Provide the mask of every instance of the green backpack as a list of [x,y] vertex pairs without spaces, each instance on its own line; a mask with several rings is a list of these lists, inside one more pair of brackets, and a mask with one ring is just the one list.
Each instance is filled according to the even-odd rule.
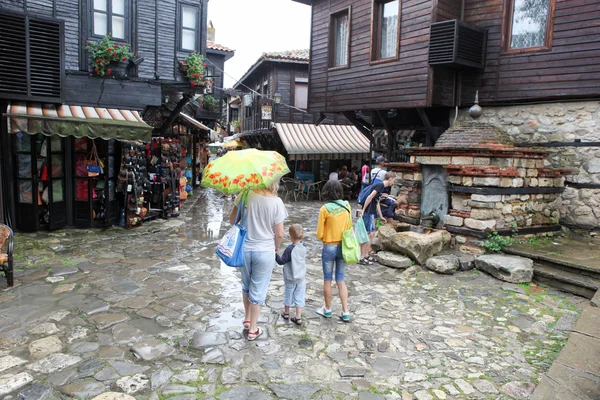
[[356,237],[352,224],[351,211],[346,207],[340,203],[334,202],[334,203],[344,208],[348,213],[348,223],[349,227],[342,233],[342,253],[344,260],[347,264],[356,264],[360,259],[360,246]]

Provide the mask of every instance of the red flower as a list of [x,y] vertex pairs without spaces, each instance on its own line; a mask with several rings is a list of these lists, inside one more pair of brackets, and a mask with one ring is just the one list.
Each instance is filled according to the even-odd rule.
[[206,64],[204,63],[201,65],[204,67],[206,67]]
[[94,72],[97,73],[99,73],[99,69],[98,68],[94,68]]
[[197,86],[197,83],[195,81],[191,81],[191,86],[193,87]]
[[108,65],[109,61],[105,59],[104,62],[105,63],[107,63]]
[[116,43],[114,46],[115,49],[119,47],[118,43],[117,45]]
[[137,52],[134,52],[133,55],[136,56],[137,56]]
[[96,62],[96,63],[100,63],[103,61],[101,59],[97,59]]
[[115,52],[113,52],[112,55],[115,56],[118,54]]
[[123,57],[122,59],[123,61],[127,61],[127,57]]
[[91,45],[91,42],[87,41],[87,44],[88,46]]
[[110,69],[109,70],[108,68],[107,73],[109,76],[112,72],[112,70]]

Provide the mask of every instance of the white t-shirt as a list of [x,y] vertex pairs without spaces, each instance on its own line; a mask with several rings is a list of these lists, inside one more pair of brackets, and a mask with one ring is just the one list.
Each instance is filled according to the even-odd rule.
[[332,181],[337,181],[339,180],[339,176],[337,172],[333,172],[329,174],[329,178],[327,178],[331,181],[334,180]]
[[386,173],[387,171],[381,168],[377,167],[371,171],[371,182],[372,182],[376,179],[380,179],[378,180],[383,181]]
[[[247,206],[244,217],[243,225],[247,230],[247,234],[244,246],[244,251],[275,251],[274,231],[273,226],[281,223],[289,216],[281,198],[277,197],[266,197],[250,191],[247,198]],[[239,208],[239,202],[242,196],[236,197],[236,204]]]

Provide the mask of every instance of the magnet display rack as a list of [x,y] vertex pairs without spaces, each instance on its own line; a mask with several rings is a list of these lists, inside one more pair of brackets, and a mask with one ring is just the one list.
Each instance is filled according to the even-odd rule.
[[150,183],[148,179],[146,152],[146,145],[138,142],[123,142],[122,160],[117,189],[118,192],[123,193],[124,200],[123,207],[120,224],[127,228],[132,228],[141,225],[144,219],[148,214],[148,203],[146,199],[150,196]]
[[154,137],[150,145],[149,164],[149,177],[151,182],[152,192],[152,197],[149,205],[151,212],[159,212],[162,218],[178,217],[180,208],[180,187],[181,165],[181,142],[177,139]]

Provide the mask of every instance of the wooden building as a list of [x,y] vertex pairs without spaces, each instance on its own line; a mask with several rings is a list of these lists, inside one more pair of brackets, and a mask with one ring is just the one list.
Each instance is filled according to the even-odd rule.
[[595,155],[600,144],[600,104],[597,100],[600,94],[600,27],[596,21],[600,18],[600,2],[596,0],[552,0],[536,2],[513,0],[293,0],[312,6],[311,58],[308,111],[316,113],[342,113],[366,134],[372,134],[375,143],[385,130],[385,151],[391,161],[403,161],[403,148],[417,145],[432,146],[443,132],[455,122],[465,120],[467,107],[472,105],[477,91],[485,113],[480,120],[504,129],[519,146],[550,146],[554,150],[549,160],[555,168],[572,168],[572,174],[567,176],[565,193],[560,210],[562,223],[590,228],[600,226],[600,160]]
[[[0,134],[3,220],[18,230],[29,231],[67,226],[90,227],[111,225],[117,221],[119,210],[114,205],[114,190],[121,161],[120,140],[149,141],[153,129],[140,118],[147,107],[160,107],[168,97],[177,99],[177,106],[162,124],[159,134],[169,128],[180,111],[198,91],[194,89],[180,68],[180,63],[192,51],[206,55],[207,0],[159,0],[142,2],[130,0],[63,0],[0,0],[0,47],[4,54],[0,62]],[[93,69],[87,44],[102,40],[107,33],[118,47],[129,43],[133,55],[126,63],[116,64],[111,74],[101,76]],[[105,180],[100,187],[97,181],[86,177],[88,193],[84,200],[77,196],[76,183],[84,177],[76,170],[81,156],[87,157],[94,147],[105,161]],[[106,188],[101,199],[91,192],[92,186]],[[97,218],[96,202],[102,202],[103,218]]]
[[343,165],[358,165],[368,155],[368,142],[360,131],[355,128],[340,114],[331,114],[328,119],[325,114],[308,112],[309,63],[308,50],[297,50],[284,52],[264,53],[250,68],[234,87],[238,95],[232,102],[230,113],[237,114],[241,130],[241,139],[251,147],[276,150],[287,156],[289,160],[307,162],[291,163],[292,170],[301,165],[303,170],[315,174],[315,179],[325,178],[330,172]]

